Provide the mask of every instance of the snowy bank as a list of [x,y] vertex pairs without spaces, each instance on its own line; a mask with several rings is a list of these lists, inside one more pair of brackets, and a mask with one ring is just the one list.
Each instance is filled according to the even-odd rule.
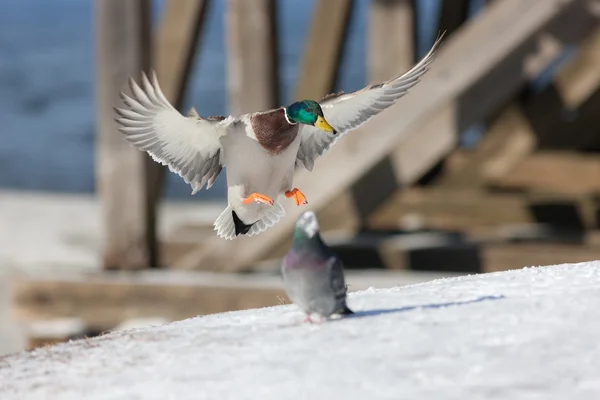
[[290,305],[198,317],[161,326],[112,333],[95,339],[77,341],[0,358],[0,399],[9,399],[386,399],[587,399],[600,398],[600,261],[444,279],[409,286],[351,293],[348,304],[357,312],[356,317],[313,325],[301,323],[303,315]]

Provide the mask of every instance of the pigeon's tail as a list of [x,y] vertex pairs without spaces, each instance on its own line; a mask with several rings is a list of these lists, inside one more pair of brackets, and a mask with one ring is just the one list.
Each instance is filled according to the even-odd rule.
[[344,305],[342,310],[341,310],[339,314],[342,315],[351,315],[355,313],[345,305]]
[[284,209],[279,203],[275,202],[264,214],[261,218],[253,222],[243,221],[232,207],[228,206],[215,221],[214,226],[218,236],[224,239],[229,240],[233,239],[239,235],[246,235],[251,236],[259,233],[276,224],[285,213]]

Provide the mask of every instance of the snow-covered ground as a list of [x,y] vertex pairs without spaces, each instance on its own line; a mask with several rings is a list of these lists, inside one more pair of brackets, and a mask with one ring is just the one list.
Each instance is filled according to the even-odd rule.
[[420,284],[389,289],[371,289],[351,294],[349,304],[357,313],[356,317],[311,325],[302,323],[303,316],[291,305],[198,317],[165,325],[113,333],[94,339],[77,341],[0,358],[0,399],[368,399],[600,399],[600,261],[579,264],[533,268],[481,275],[442,279]]

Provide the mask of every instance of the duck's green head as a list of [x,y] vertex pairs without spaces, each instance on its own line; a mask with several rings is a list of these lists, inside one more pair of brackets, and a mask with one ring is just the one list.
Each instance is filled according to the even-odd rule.
[[322,109],[318,102],[311,100],[302,100],[294,103],[285,108],[286,115],[289,121],[295,123],[300,123],[314,126],[324,131],[336,134],[336,130],[325,120]]

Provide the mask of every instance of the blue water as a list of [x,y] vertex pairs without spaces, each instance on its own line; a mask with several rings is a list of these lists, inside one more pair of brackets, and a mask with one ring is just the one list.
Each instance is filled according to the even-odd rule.
[[[93,0],[1,0],[0,5],[0,188],[28,189],[75,192],[94,192],[94,142],[95,130]],[[211,4],[187,94],[185,111],[193,104],[203,115],[218,115],[227,113],[223,27],[224,0],[213,0]],[[294,85],[314,0],[279,0],[281,102],[288,103]],[[370,0],[357,0],[353,12],[337,90],[357,90],[366,84],[366,27]],[[417,49],[421,55],[429,48],[434,38],[439,0],[419,0],[417,22],[419,29]],[[191,190],[178,176],[169,173],[165,189],[167,197],[189,197]],[[225,192],[223,173],[214,187],[195,196],[199,199],[224,196]],[[155,0],[153,4],[155,19],[160,15],[164,0]],[[484,0],[472,0],[474,12]]]

